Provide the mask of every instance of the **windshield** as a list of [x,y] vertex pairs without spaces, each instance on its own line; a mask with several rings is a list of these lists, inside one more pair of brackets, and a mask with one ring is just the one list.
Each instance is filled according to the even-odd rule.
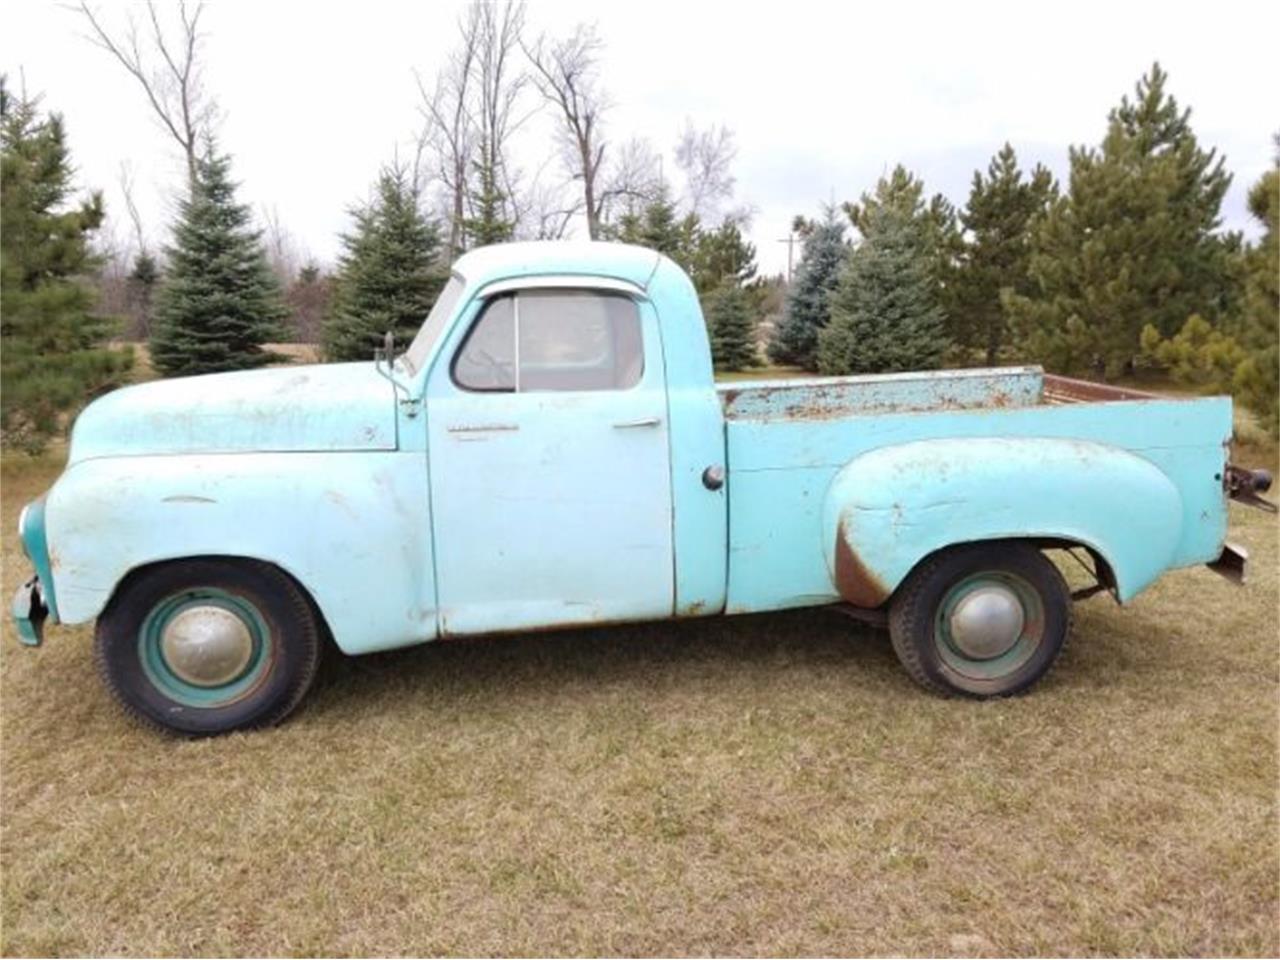
[[406,352],[402,357],[410,373],[418,372],[443,330],[444,326],[452,314],[465,284],[462,277],[455,273],[451,277],[437,299],[428,316]]

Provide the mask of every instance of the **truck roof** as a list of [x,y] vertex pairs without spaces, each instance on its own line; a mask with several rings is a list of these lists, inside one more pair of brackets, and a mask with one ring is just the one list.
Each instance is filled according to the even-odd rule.
[[645,288],[662,256],[651,249],[623,243],[591,241],[532,241],[490,245],[467,252],[454,263],[453,270],[463,276],[469,286],[480,286],[498,280],[522,276],[557,274],[582,274],[623,280]]

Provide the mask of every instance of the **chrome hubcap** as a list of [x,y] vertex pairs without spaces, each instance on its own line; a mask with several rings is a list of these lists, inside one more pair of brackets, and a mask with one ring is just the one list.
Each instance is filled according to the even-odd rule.
[[160,646],[165,663],[174,674],[186,683],[201,687],[215,687],[230,683],[245,671],[253,655],[253,640],[249,628],[235,613],[216,605],[197,605],[184,609],[165,625]]
[[999,585],[987,585],[974,590],[963,597],[951,613],[948,625],[952,641],[962,654],[976,660],[986,660],[996,658],[1009,651],[1020,639],[1025,623],[1024,611],[1017,594],[1009,588]]

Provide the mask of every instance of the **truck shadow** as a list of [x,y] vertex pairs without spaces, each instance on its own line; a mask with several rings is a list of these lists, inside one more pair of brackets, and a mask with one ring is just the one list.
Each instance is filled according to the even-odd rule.
[[434,699],[547,697],[572,696],[585,685],[634,686],[637,695],[652,694],[655,688],[696,690],[712,682],[725,685],[757,683],[763,677],[845,674],[855,686],[914,689],[899,667],[886,633],[824,609],[551,631],[537,633],[439,641],[398,651],[349,658],[331,647],[311,695],[308,711],[325,712],[385,700],[389,710],[428,695]]

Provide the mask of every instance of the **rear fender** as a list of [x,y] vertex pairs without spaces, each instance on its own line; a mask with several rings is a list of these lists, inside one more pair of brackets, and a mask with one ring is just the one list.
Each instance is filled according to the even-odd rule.
[[824,506],[824,542],[830,545],[827,562],[838,593],[846,601],[862,608],[883,605],[918,562],[936,551],[960,543],[998,539],[1060,540],[1088,547],[1103,559],[1114,577],[1117,598],[1124,603],[1150,584],[1170,565],[1180,539],[1183,512],[1180,494],[1171,480],[1151,462],[1118,447],[1085,441],[1050,438],[968,438],[927,440],[879,448],[857,457],[840,470],[829,488]]

